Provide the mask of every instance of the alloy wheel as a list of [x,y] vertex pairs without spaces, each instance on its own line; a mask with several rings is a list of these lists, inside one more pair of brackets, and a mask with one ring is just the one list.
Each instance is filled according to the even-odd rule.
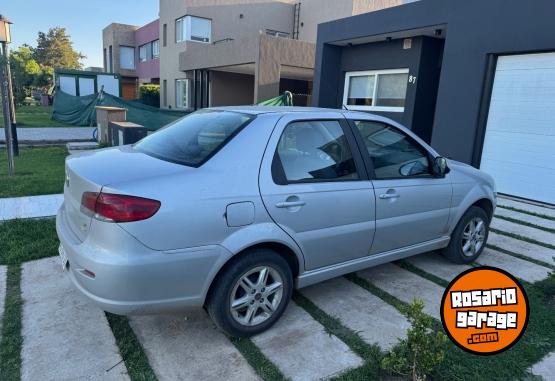
[[283,295],[283,280],[278,271],[270,266],[259,266],[250,270],[241,276],[233,288],[230,298],[230,311],[232,316],[235,321],[242,325],[249,326],[254,326],[260,324],[269,319],[280,305]]
[[478,217],[474,217],[468,222],[463,231],[461,244],[464,255],[468,257],[472,257],[476,255],[481,249],[484,244],[486,233],[486,223],[482,218]]

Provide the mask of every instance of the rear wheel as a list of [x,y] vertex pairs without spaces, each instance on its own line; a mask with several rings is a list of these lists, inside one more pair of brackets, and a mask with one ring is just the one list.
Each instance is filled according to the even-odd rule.
[[489,231],[489,224],[490,220],[486,212],[481,207],[473,206],[464,213],[452,234],[449,245],[443,250],[443,254],[449,259],[455,263],[466,264],[473,262],[480,256],[486,244]]
[[231,336],[238,337],[248,337],[264,331],[273,325],[280,317],[284,311],[291,297],[293,283],[291,270],[287,262],[275,252],[267,249],[256,249],[231,262],[215,283],[211,291],[207,305],[207,309],[211,317],[218,327]]

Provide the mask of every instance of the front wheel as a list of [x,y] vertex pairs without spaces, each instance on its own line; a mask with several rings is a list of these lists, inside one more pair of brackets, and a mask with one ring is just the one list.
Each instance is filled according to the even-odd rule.
[[449,244],[443,251],[444,255],[453,262],[461,264],[467,264],[476,260],[481,254],[487,241],[489,230],[489,219],[487,214],[483,209],[476,206],[471,206],[462,217],[451,235],[451,239]]
[[230,336],[237,337],[248,337],[259,333],[271,327],[280,317],[284,311],[291,297],[293,285],[291,269],[286,261],[275,252],[265,249],[261,249],[247,253],[230,263],[215,283],[211,291],[207,305],[208,312],[217,326]]

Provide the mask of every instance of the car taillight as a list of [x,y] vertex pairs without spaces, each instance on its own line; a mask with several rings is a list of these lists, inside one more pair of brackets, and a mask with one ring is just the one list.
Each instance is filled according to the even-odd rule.
[[82,196],[81,205],[83,211],[93,214],[97,218],[112,222],[130,222],[144,220],[153,216],[159,209],[161,205],[160,201],[144,198],[118,194],[91,192],[84,192]]

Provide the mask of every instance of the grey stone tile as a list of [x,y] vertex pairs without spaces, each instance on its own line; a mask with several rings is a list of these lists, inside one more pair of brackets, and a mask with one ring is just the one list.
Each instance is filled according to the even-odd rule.
[[476,262],[480,264],[500,268],[519,278],[532,283],[545,279],[552,270],[548,268],[536,264],[498,251],[492,249],[486,248]]
[[487,243],[495,246],[533,259],[540,260],[547,263],[555,264],[555,250],[510,237],[490,232]]
[[453,263],[437,252],[431,252],[412,257],[406,259],[406,261],[422,270],[436,276],[449,282],[461,273],[471,268],[471,266],[458,264]]
[[30,196],[26,197],[4,198],[0,198],[0,220],[7,220],[19,218],[34,218],[55,216],[63,201],[63,194],[56,194],[52,195]]
[[550,208],[517,201],[500,197],[498,199],[498,205],[511,207],[529,211],[532,212],[547,215],[555,218],[555,208]]
[[151,366],[160,381],[169,380],[258,380],[257,376],[246,360],[221,331],[217,329],[203,310],[199,310],[191,313],[179,315],[138,316],[130,318],[130,323],[148,358]]
[[500,219],[494,217],[494,218],[491,224],[491,227],[502,231],[526,237],[534,240],[553,245],[555,245],[555,234],[542,230],[520,224],[515,223]]
[[3,316],[5,304],[6,292],[7,270],[7,266],[0,266],[0,335],[1,333],[3,318]]
[[413,273],[393,264],[389,263],[358,272],[359,276],[367,280],[379,288],[394,296],[400,300],[407,303],[411,303],[416,299],[420,299],[425,303],[424,312],[433,317],[440,320],[440,305],[444,289],[438,285]]
[[254,342],[270,361],[277,365],[284,375],[294,381],[302,381],[326,379],[363,364],[363,360],[350,350],[347,345],[336,337],[325,332],[323,327],[301,308],[295,304],[291,302],[281,319],[269,330],[252,338]]
[[532,366],[531,370],[533,374],[540,376],[546,381],[555,381],[555,352],[551,352],[546,356],[539,362]]
[[390,305],[374,295],[344,278],[337,278],[302,289],[300,292],[326,313],[338,319],[346,326],[356,332],[369,344],[377,344],[384,350],[390,350],[399,340],[406,337],[406,331],[410,326],[406,318]]
[[22,334],[23,339],[22,358],[22,380],[74,380],[78,379],[95,380],[129,380],[125,366],[119,353],[113,335],[103,311],[89,303],[75,288],[66,274],[62,272],[60,263],[57,257],[34,261],[23,264],[21,288],[23,301]]
[[521,221],[548,228],[555,229],[555,221],[553,220],[543,218],[524,213],[514,211],[509,209],[497,208],[495,212],[495,216],[500,216],[512,218]]

